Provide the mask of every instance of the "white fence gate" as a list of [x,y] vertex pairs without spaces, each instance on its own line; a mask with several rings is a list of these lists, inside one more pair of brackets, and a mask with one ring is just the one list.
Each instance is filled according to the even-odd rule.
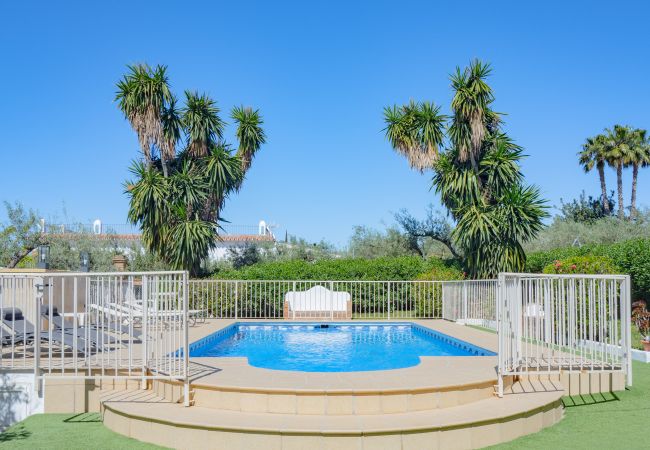
[[554,374],[565,372],[620,372],[625,373],[628,385],[632,385],[630,310],[630,277],[622,275],[567,275],[511,274],[499,274],[499,288],[497,304],[499,349],[498,353],[499,395],[503,396],[503,377],[511,375]]

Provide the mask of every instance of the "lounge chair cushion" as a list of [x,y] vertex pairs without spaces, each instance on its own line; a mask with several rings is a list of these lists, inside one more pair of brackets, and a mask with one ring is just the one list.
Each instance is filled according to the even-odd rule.
[[18,308],[4,308],[1,313],[2,315],[3,321],[12,322],[25,320],[22,311]]
[[[40,306],[40,311],[41,315],[48,316],[50,315],[50,305],[46,304],[44,304]],[[58,316],[58,309],[55,305],[51,307],[52,311],[52,316]]]

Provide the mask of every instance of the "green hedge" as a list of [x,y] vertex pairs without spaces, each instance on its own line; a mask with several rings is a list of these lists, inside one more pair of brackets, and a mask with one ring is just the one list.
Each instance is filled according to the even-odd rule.
[[574,257],[585,256],[600,256],[609,258],[622,273],[631,275],[633,300],[642,299],[650,299],[650,239],[641,238],[612,244],[605,244],[587,245],[579,248],[575,247],[559,248],[548,251],[531,253],[527,258],[527,271],[535,273],[542,272],[544,268],[558,260],[563,260]]
[[[334,290],[351,290],[347,280],[384,281],[445,280],[463,279],[463,272],[451,262],[433,258],[427,260],[412,256],[370,259],[352,258],[321,260],[310,262],[299,260],[276,261],[260,263],[238,269],[222,269],[213,274],[211,278],[225,280],[290,280],[343,281],[332,285]],[[426,285],[416,282],[393,284],[389,292],[387,284],[370,284],[365,288],[358,285],[353,290],[353,318],[381,318],[386,316],[386,305],[390,297],[392,317],[439,317],[441,313],[441,285]],[[239,317],[261,317],[265,315],[282,316],[282,307],[285,294],[294,287],[291,283],[273,283],[269,284],[242,284],[239,289],[237,307]],[[220,285],[216,288],[205,289],[200,286],[193,287],[190,297],[198,301],[208,302],[200,307],[223,311],[223,316],[234,316],[234,293],[230,285]],[[301,285],[300,290],[312,285]]]
[[543,273],[550,274],[620,274],[621,270],[617,268],[611,259],[605,256],[600,256],[589,255],[585,256],[576,256],[561,260],[557,260],[543,268]]
[[317,280],[321,281],[334,280],[414,280],[430,274],[431,279],[462,279],[462,271],[452,263],[435,258],[426,260],[413,256],[369,259],[353,258],[348,258],[321,260],[310,262],[300,260],[278,261],[261,263],[239,269],[222,269],[212,275],[213,278],[222,279],[263,280]]

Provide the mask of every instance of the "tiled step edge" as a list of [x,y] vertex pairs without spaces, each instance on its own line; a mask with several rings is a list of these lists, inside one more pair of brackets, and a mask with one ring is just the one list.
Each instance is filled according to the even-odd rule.
[[[363,439],[363,449],[375,448],[370,442],[390,448],[414,449],[439,448],[477,448],[511,440],[520,436],[536,432],[559,421],[563,413],[561,393],[540,393],[514,394],[501,399],[492,399],[443,410],[417,412],[401,414],[358,416],[353,420],[349,417],[256,414],[220,411],[197,407],[183,409],[178,405],[155,405],[147,406],[109,402],[105,404],[104,424],[114,431],[144,441],[179,448],[191,448],[193,442],[202,443],[201,448],[254,448],[264,442],[265,450],[296,448],[284,444],[295,441],[292,445],[302,445],[308,449],[310,439],[324,438],[327,444],[345,437],[353,449]],[[213,446],[207,443],[226,442],[232,447]],[[338,441],[334,448],[348,448]]]

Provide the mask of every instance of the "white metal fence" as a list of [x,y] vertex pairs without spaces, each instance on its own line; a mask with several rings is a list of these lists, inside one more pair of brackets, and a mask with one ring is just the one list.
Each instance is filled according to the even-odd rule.
[[627,377],[627,385],[632,383],[631,359],[630,298],[630,276],[604,275],[552,275],[530,274],[500,274],[497,306],[499,346],[498,358],[499,378],[499,394],[503,396],[503,377],[508,375],[551,374],[565,372],[623,372]]
[[449,320],[455,321],[462,324],[473,325],[495,330],[497,325],[496,316],[496,303],[498,280],[467,280],[469,281],[448,282],[444,282],[442,290],[443,302],[443,318]]
[[193,314],[187,309],[187,272],[111,273],[50,273],[0,273],[0,340],[2,344],[0,355],[0,369],[33,369],[36,376],[55,374],[72,377],[97,377],[105,376],[149,379],[160,378],[188,380],[188,320]]
[[349,281],[223,280],[208,279],[210,280],[190,280],[189,287],[190,309],[204,311],[204,316],[210,318],[247,319],[397,319],[443,318],[444,287],[447,282],[433,281]]
[[186,272],[102,273],[0,273],[0,343],[0,369],[33,369],[38,378],[48,374],[81,377],[111,376],[115,377],[170,378],[184,381],[187,394],[189,390],[188,326],[200,318],[239,319],[328,319],[416,319],[439,318],[496,329],[499,341],[499,384],[502,389],[504,376],[581,371],[624,372],[631,385],[630,330],[630,282],[628,276],[501,274],[498,280],[462,281],[319,281],[189,280]]

